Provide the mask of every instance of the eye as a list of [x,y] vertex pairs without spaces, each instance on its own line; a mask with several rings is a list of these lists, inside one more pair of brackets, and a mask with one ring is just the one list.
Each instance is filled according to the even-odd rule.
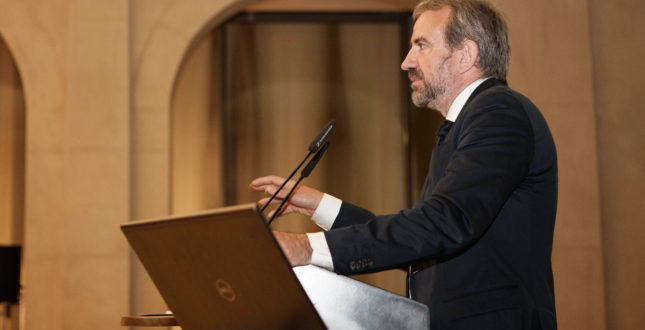
[[427,40],[424,38],[416,38],[411,42],[412,48],[413,48],[417,51],[429,51],[427,50],[431,48],[431,43]]
[[430,44],[429,44],[425,42],[420,42],[415,45],[418,47],[419,51],[428,51],[426,50],[430,49]]

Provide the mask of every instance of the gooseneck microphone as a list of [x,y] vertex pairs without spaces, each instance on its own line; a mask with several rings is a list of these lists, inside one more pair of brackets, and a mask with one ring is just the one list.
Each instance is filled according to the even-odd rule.
[[308,148],[309,152],[308,156],[307,157],[311,154],[317,152],[323,143],[327,138],[335,125],[335,120],[332,119],[326,126],[319,134],[316,138],[310,145]]
[[[265,205],[261,208],[260,213],[262,213],[268,206],[271,202],[278,194],[282,190],[286,184],[295,174],[310,156],[318,151],[328,137],[332,130],[335,125],[336,121],[332,119],[318,135],[314,140],[308,147],[308,153],[305,157],[278,189],[271,197]],[[312,167],[310,171],[314,168]]]
[[275,218],[281,213],[282,209],[293,193],[300,182],[305,178],[309,176],[330,145],[330,141],[326,141],[326,142],[323,146],[309,162],[306,167],[302,171],[300,177],[283,200],[272,216],[268,222],[269,226]]

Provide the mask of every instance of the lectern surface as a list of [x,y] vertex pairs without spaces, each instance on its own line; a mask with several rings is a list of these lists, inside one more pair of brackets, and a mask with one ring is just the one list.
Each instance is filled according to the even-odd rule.
[[293,272],[261,215],[257,211],[253,203],[194,214],[127,223],[121,226],[123,232],[183,330],[216,329],[325,329],[324,325]]

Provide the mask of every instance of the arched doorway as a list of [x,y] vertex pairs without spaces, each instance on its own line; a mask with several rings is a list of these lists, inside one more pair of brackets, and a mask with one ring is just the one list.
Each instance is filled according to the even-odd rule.
[[[211,135],[214,131],[208,128],[214,118],[219,125],[224,122],[206,111],[191,113],[197,106],[207,110],[211,101],[209,92],[217,89],[211,65],[218,63],[213,57],[217,36],[212,33],[227,20],[248,9],[256,11],[268,10],[272,5],[295,6],[292,10],[304,11],[313,10],[368,12],[410,11],[417,1],[321,1],[317,0],[299,1],[229,1],[201,3],[199,7],[186,1],[177,2],[161,11],[155,12],[153,4],[145,2],[135,3],[133,13],[157,13],[158,25],[144,24],[145,20],[132,20],[143,24],[133,26],[133,46],[135,78],[133,82],[133,172],[132,219],[141,219],[224,205],[224,195],[212,195],[213,190],[204,194],[204,181],[209,181],[221,173],[221,158],[212,158],[216,153],[208,150],[208,145],[219,144],[217,134]],[[131,309],[133,313],[164,308],[164,304],[137,260],[132,260]],[[386,133],[383,129],[406,129],[400,125],[386,126],[367,125],[369,129],[379,128],[383,136],[397,136],[387,142],[400,144],[407,142],[396,133]],[[312,139],[329,118],[318,118],[323,123],[311,124],[305,131],[298,130],[303,139]],[[316,176],[326,173],[322,161],[307,184],[330,191],[314,180],[326,180]],[[421,115],[422,119],[407,119],[413,122],[432,121],[432,112],[411,111],[412,115]],[[424,174],[428,163],[414,158],[417,153],[411,152],[408,165],[422,164],[419,170]],[[386,67],[399,74],[400,54],[397,46],[392,65]],[[178,150],[191,154],[180,167],[177,162]],[[173,116],[180,115],[185,122],[180,132],[176,132],[178,122]],[[404,284],[401,276],[397,275],[395,291],[400,292]],[[280,155],[274,157],[290,168],[293,162]],[[419,169],[410,168],[408,182],[412,182]],[[371,206],[342,193],[338,197],[350,199],[367,207]],[[407,85],[404,90],[388,90],[400,93],[407,100],[409,92]],[[414,190],[409,194],[404,186],[398,190],[414,198]],[[377,286],[391,288],[387,279]],[[292,158],[299,157],[298,148],[294,147]],[[428,148],[410,146],[428,154]],[[382,164],[377,164],[382,171],[392,171]],[[325,160],[332,159],[333,146]],[[277,174],[287,175],[279,168],[274,170]],[[247,182],[237,188],[241,194],[243,189]],[[267,165],[257,161],[252,166]],[[249,201],[238,197],[237,203]],[[338,125],[333,136],[341,132]],[[341,141],[333,140],[333,145],[339,145]],[[175,139],[182,135],[183,143]],[[181,82],[188,77],[189,83]],[[367,110],[376,108],[366,105]],[[241,182],[248,179],[235,178]],[[408,136],[416,134],[411,130]],[[280,220],[277,225],[286,224]],[[257,174],[267,171],[260,169]],[[186,204],[176,204],[180,200]],[[374,194],[378,189],[371,189]]]
[[[22,246],[24,239],[24,199],[25,157],[25,104],[21,79],[11,53],[1,36],[0,38],[0,246]],[[10,305],[9,328],[18,329],[18,309],[17,305]],[[3,269],[3,272],[12,271]]]
[[[253,177],[270,173],[287,176],[304,155],[309,143],[329,119],[337,119],[337,125],[331,139],[332,147],[312,176],[306,183],[380,213],[395,212],[410,205],[422,185],[430,149],[424,136],[418,137],[419,131],[440,122],[434,113],[411,111],[407,81],[398,67],[408,46],[410,14],[407,10],[387,11],[377,8],[371,11],[339,10],[328,12],[313,10],[275,12],[261,2],[203,34],[187,52],[174,85],[171,109],[171,209],[174,214],[254,201],[258,196],[243,189]],[[361,276],[361,280],[401,294],[405,287],[403,272],[392,271],[380,274]],[[278,230],[310,232],[320,230],[308,221],[291,215],[275,223]]]

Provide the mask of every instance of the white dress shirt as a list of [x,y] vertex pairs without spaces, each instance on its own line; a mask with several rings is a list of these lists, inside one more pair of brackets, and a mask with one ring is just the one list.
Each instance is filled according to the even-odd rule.
[[[343,201],[325,193],[320,203],[312,216],[312,220],[325,231],[329,230],[332,226],[340,210]],[[333,271],[333,263],[329,247],[323,232],[318,232],[314,233],[307,233],[308,238],[313,251],[312,255],[311,264]],[[463,108],[468,99],[477,87],[489,78],[481,78],[473,82],[460,92],[451,105],[445,119],[454,122]]]

